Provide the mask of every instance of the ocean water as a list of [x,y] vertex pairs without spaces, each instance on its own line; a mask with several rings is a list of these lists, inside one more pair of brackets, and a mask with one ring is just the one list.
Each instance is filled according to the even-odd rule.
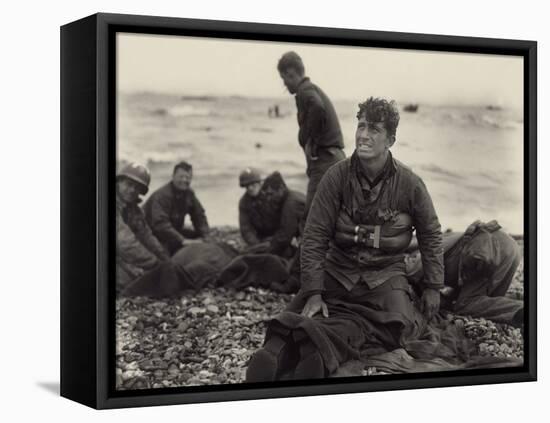
[[[136,161],[147,165],[152,173],[151,192],[168,181],[175,163],[183,159],[192,163],[194,171],[192,186],[206,210],[210,225],[238,225],[238,201],[243,191],[238,185],[238,175],[245,167],[254,166],[266,174],[278,169],[291,188],[304,191],[307,183],[304,155],[297,141],[298,129],[294,99],[290,96],[285,98],[209,97],[191,97],[150,93],[120,93],[117,102],[117,158],[119,162]],[[444,229],[462,230],[475,219],[488,220],[496,219],[509,233],[523,234],[523,130],[522,111],[478,106],[433,106],[421,104],[416,113],[402,111],[396,143],[392,149],[393,156],[410,167],[425,181]],[[353,152],[356,121],[357,101],[334,101],[344,135],[347,156]],[[277,103],[282,117],[269,118],[268,109]]]

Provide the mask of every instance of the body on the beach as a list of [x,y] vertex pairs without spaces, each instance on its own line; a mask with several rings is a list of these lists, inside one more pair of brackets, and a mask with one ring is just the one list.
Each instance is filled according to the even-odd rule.
[[[521,328],[523,324],[524,301],[505,297],[521,260],[520,250],[516,241],[509,235],[504,232],[496,221],[485,223],[476,220],[462,233],[455,232],[445,233],[443,242],[444,250],[445,287],[442,291],[442,308],[457,314],[477,318],[482,317],[500,323],[505,323]],[[414,283],[421,283],[423,276],[422,262],[417,255],[411,254],[407,264],[407,277]]]

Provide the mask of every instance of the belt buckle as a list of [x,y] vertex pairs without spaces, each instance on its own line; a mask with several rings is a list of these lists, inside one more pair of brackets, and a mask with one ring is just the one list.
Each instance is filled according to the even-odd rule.
[[372,242],[372,248],[380,249],[380,234],[381,226],[377,225],[372,228],[373,229],[368,228],[367,230],[365,227],[365,232],[363,236],[367,241]]

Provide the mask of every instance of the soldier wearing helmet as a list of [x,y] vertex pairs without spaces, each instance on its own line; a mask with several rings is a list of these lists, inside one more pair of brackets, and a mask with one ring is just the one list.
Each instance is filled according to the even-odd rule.
[[116,178],[116,252],[117,274],[117,289],[121,289],[129,285],[133,281],[169,258],[168,254],[153,234],[145,220],[144,214],[139,206],[140,196],[147,193],[151,177],[147,168],[135,163],[131,163],[121,169]]
[[239,221],[241,234],[246,243],[256,252],[265,252],[290,258],[296,250],[292,244],[293,239],[299,235],[299,225],[304,212],[305,202],[305,197],[302,193],[288,189],[280,173],[275,171],[263,181],[259,170],[252,168],[247,168],[239,175],[239,185],[247,190],[239,202]]
[[239,177],[239,186],[246,189],[246,194],[254,198],[259,194],[262,180],[261,176],[260,171],[254,168],[249,167],[242,171]]
[[242,237],[248,245],[253,246],[260,243],[262,237],[258,230],[258,226],[262,227],[261,216],[254,211],[258,208],[260,199],[258,197],[260,193],[262,182],[260,171],[254,168],[249,167],[242,171],[239,177],[239,186],[246,190],[239,202],[239,224]]

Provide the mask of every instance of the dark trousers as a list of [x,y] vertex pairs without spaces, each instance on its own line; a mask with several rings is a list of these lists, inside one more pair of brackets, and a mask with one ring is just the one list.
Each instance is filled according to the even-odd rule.
[[[336,300],[351,304],[366,306],[375,310],[401,314],[405,319],[411,322],[415,321],[417,312],[413,303],[414,294],[411,286],[405,276],[395,276],[371,290],[366,283],[360,281],[349,291],[339,282],[326,272],[324,282],[325,290],[322,295],[323,299],[327,301],[331,301]],[[299,292],[288,306],[286,310],[298,313],[302,311],[308,297],[301,292]]]
[[318,151],[318,159],[314,161],[306,157],[307,161],[307,170],[306,172],[309,179],[307,187],[306,202],[304,213],[304,224],[319,183],[325,173],[331,166],[345,158],[345,154],[342,149],[334,147],[324,148],[325,149],[320,148]]
[[343,363],[351,359],[358,359],[362,348],[367,344],[373,348],[380,348],[390,350],[404,346],[404,342],[418,337],[424,326],[425,320],[414,304],[414,294],[408,282],[404,276],[393,277],[372,290],[362,280],[349,291],[329,275],[325,273],[325,290],[322,295],[328,309],[329,317],[325,318],[320,313],[309,319],[300,315],[308,297],[300,292],[289,305],[285,311],[277,316],[270,322],[266,336],[266,343],[272,337],[278,337],[285,340],[288,345],[292,346],[293,341],[301,343],[307,342],[319,352],[327,374],[331,374]]

